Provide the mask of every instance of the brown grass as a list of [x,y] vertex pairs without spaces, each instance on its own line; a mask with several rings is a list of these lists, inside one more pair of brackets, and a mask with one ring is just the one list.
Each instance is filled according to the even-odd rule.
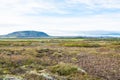
[[[4,41],[6,42],[2,41],[0,43],[0,75],[8,75],[6,74],[13,75],[18,75],[26,79],[35,80],[44,80],[48,78],[39,74],[43,73],[47,75],[48,73],[49,75],[49,76],[54,78],[58,80],[64,80],[62,79],[69,80],[119,80],[120,78],[120,41],[118,40],[107,41],[107,40],[81,40],[70,40],[50,39],[52,40],[47,39],[49,40],[37,41]],[[80,68],[86,72],[86,74],[84,75],[80,73],[77,72],[77,68]],[[37,71],[34,73],[29,73],[33,71]],[[32,79],[31,75],[35,75],[34,76]]]

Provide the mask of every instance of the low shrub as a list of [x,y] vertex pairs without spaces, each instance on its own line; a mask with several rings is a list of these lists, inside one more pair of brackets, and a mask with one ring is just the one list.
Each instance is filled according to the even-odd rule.
[[56,65],[51,67],[51,69],[50,67],[51,72],[56,73],[60,75],[67,76],[65,75],[70,75],[70,74],[78,72],[78,68],[77,67],[70,64],[62,63],[60,63]]
[[68,43],[64,44],[64,46],[69,47],[100,47],[102,46],[98,44],[88,43]]

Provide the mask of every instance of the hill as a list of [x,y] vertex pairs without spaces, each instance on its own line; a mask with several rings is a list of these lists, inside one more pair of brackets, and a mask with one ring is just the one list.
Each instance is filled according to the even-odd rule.
[[19,31],[11,33],[10,33],[6,35],[3,35],[0,37],[5,38],[36,38],[45,37],[49,37],[49,35],[43,32],[35,31]]

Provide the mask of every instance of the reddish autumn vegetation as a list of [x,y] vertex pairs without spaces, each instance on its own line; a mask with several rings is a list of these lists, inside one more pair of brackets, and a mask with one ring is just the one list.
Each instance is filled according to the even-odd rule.
[[14,41],[10,40],[6,41],[0,41],[0,79],[10,79],[11,75],[14,79],[18,79],[23,80],[25,79],[30,80],[120,80],[120,40],[112,39],[114,40],[107,39],[103,40],[95,39],[49,39],[39,39],[35,40],[19,40]]

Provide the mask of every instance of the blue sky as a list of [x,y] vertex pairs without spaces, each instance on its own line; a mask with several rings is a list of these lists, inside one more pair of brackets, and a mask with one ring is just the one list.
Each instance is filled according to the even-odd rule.
[[43,31],[51,35],[78,35],[79,30],[80,31],[99,30],[116,31],[120,31],[120,0],[0,0],[0,35],[2,34],[6,34],[11,32],[25,30],[32,30]]

